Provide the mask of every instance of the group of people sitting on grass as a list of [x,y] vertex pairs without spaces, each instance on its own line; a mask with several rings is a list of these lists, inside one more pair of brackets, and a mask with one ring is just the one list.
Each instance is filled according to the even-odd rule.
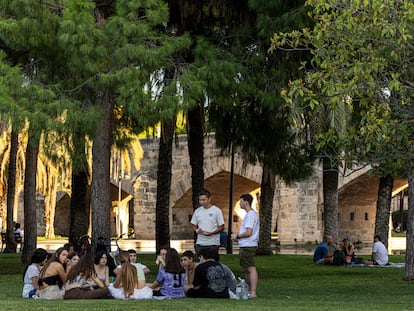
[[105,247],[96,250],[94,255],[88,253],[81,255],[73,251],[73,246],[67,244],[51,255],[42,248],[36,249],[31,259],[31,263],[25,268],[24,275],[23,298],[44,299],[90,299],[103,298],[126,299],[158,299],[192,297],[215,298],[235,298],[237,282],[233,273],[226,265],[219,263],[218,255],[214,250],[207,248],[201,250],[198,264],[194,260],[194,255],[192,251],[185,251],[180,258],[175,248],[162,248],[155,262],[160,266],[155,282],[147,283],[146,274],[150,271],[147,266],[136,262],[137,255],[135,250],[120,251],[116,257],[117,264]]
[[375,265],[382,266],[389,265],[388,254],[387,250],[384,244],[383,244],[379,235],[375,235],[370,260],[364,261],[360,258],[356,257],[354,245],[349,238],[343,238],[341,247],[337,247],[334,243],[334,239],[332,235],[325,235],[324,239],[315,249],[313,257],[313,262],[316,264],[348,265]]

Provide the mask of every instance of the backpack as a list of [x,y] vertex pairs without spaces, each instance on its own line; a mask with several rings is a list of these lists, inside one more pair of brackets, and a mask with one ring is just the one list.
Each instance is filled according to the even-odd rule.
[[333,265],[342,266],[340,265],[345,265],[346,261],[345,255],[343,251],[339,250],[335,250],[333,256]]

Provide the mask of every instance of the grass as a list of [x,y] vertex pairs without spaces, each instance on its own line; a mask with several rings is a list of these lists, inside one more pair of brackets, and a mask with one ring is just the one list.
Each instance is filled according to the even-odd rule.
[[[266,310],[414,310],[414,301],[413,297],[414,283],[402,281],[404,270],[400,268],[352,267],[314,266],[310,255],[277,255],[262,257],[257,257],[257,263],[259,275],[258,299],[247,300],[193,299],[188,298],[172,300],[154,301],[85,300],[68,300],[52,301],[21,299],[23,265],[20,262],[19,254],[0,254],[0,310],[125,310],[132,309],[157,310]],[[237,276],[241,276],[242,272],[239,266],[237,255],[222,255],[221,260],[229,266]],[[151,270],[148,281],[154,280],[157,269],[154,262],[154,255],[139,255],[139,260],[148,265]],[[404,257],[399,255],[389,257],[392,262],[404,262]]]

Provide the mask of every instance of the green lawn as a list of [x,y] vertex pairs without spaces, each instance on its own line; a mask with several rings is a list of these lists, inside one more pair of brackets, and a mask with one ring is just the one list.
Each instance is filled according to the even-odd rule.
[[[259,276],[258,299],[244,300],[192,299],[188,298],[172,300],[154,301],[84,300],[64,300],[58,301],[26,300],[21,298],[23,265],[18,254],[6,254],[0,253],[0,310],[17,310],[21,311],[30,310],[139,310],[251,310],[382,310],[414,310],[414,284],[402,280],[404,270],[400,268],[350,267],[338,267],[314,266],[311,262],[311,256],[299,255],[277,255],[257,258]],[[241,275],[237,255],[221,255],[222,262],[230,266],[237,276]],[[148,281],[154,281],[156,269],[154,262],[155,255],[139,255],[139,260],[148,265],[151,271]],[[394,262],[404,262],[404,256],[391,256],[390,260]]]

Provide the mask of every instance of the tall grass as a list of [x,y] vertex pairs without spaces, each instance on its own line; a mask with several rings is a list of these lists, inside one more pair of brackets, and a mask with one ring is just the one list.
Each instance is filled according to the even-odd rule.
[[[256,258],[259,276],[258,298],[249,300],[192,299],[188,298],[172,300],[132,301],[106,300],[67,300],[55,301],[29,300],[21,298],[23,266],[20,262],[20,254],[0,254],[0,310],[123,310],[257,310],[410,310],[414,310],[414,283],[402,281],[404,270],[399,268],[314,266],[310,255],[276,255]],[[157,267],[154,262],[155,255],[138,255],[139,261],[147,265],[151,270],[147,280],[152,281],[156,278]],[[238,263],[238,255],[221,255],[221,260],[230,267],[237,276],[242,276],[242,271]],[[391,256],[391,260],[395,262],[404,262],[403,256]]]

